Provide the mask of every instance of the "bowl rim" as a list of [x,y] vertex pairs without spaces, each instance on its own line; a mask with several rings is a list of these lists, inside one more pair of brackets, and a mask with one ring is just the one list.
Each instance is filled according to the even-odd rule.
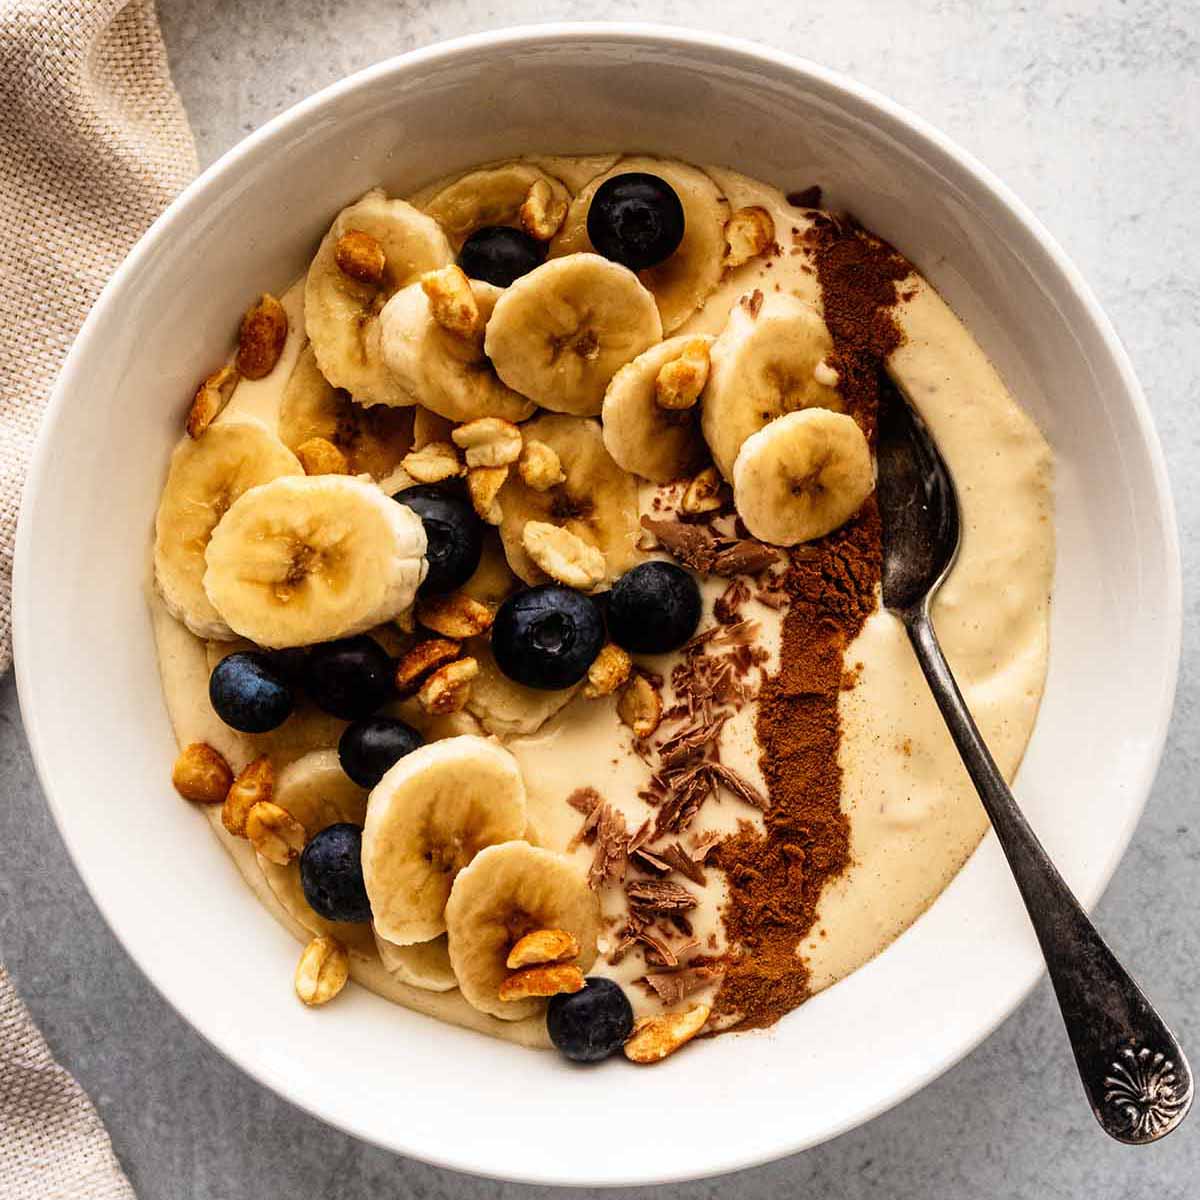
[[[28,656],[35,599],[31,592],[31,498],[52,480],[53,433],[75,387],[74,377],[102,313],[183,216],[204,202],[262,149],[345,94],[410,70],[436,65],[465,53],[597,40],[705,51],[770,66],[840,94],[869,112],[873,122],[896,129],[943,169],[974,182],[980,192],[1016,220],[1079,304],[1105,348],[1145,448],[1155,507],[1162,523],[1166,662],[1160,703],[1132,789],[1138,798],[1096,874],[1094,886],[1078,897],[1087,909],[1093,907],[1110,881],[1143,812],[1162,757],[1173,709],[1180,662],[1183,612],[1180,547],[1176,513],[1160,439],[1127,351],[1084,277],[1034,213],[993,172],[922,117],[854,78],[802,57],[735,36],[650,21],[525,23],[444,40],[384,59],[336,81],[280,112],[219,156],[175,197],[143,234],[102,289],[68,352],[42,415],[23,490],[14,551],[12,618],[15,672],[22,719],[39,784],[71,860],[113,935],[160,995],[209,1044],[251,1078],[308,1113],[364,1141],[452,1170],[501,1178],[470,1159],[469,1145],[460,1153],[434,1155],[397,1137],[388,1142],[343,1115],[332,1115],[295,1096],[261,1064],[249,1060],[194,1020],[183,997],[175,996],[150,962],[135,954],[108,902],[94,887],[84,847],[74,842],[66,818],[66,806],[48,787],[50,747],[43,744],[36,723],[36,684]],[[563,1186],[631,1186],[716,1176],[773,1161],[832,1138],[869,1121],[919,1091],[972,1051],[1021,1005],[1045,972],[1040,964],[1021,981],[1012,1001],[958,1042],[935,1055],[895,1093],[815,1135],[802,1135],[777,1145],[769,1155],[725,1150],[697,1170],[639,1177],[518,1174],[502,1178],[535,1184]]]

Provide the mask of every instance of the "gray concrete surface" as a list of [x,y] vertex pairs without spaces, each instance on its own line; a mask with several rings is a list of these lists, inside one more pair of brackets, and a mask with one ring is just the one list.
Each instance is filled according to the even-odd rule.
[[[1200,378],[1200,226],[1200,10],[1194,2],[1095,0],[834,1],[820,6],[762,0],[756,5],[668,0],[651,10],[633,4],[470,0],[160,0],[173,66],[206,162],[285,106],[337,77],[389,54],[466,32],[534,20],[644,17],[744,34],[847,71],[928,117],[989,164],[1039,213],[1091,280],[1130,349],[1159,421],[1177,491],[1188,581],[1184,664],[1172,739],[1145,819],[1099,911],[1100,922],[1200,1060],[1200,922],[1200,822],[1196,806],[1200,681],[1197,544],[1200,533],[1200,447],[1195,418]],[[90,1089],[142,1200],[226,1200],[516,1197],[539,1190],[485,1183],[396,1158],[330,1130],[243,1077],[193,1034],[153,992],[107,931],[66,857],[32,775],[11,681],[0,688],[0,773],[7,797],[0,818],[0,951],[56,1052]],[[1200,1117],[1160,1147],[1133,1151],[1103,1140],[1082,1103],[1052,997],[1046,985],[978,1051],[924,1092],[869,1125],[804,1155],[725,1179],[661,1189],[672,1200],[717,1196],[761,1200],[795,1196],[903,1200],[981,1197],[1183,1199],[1200,1189]]]

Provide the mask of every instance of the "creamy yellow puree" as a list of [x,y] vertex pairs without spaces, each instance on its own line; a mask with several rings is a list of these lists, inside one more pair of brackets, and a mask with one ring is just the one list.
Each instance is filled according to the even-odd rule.
[[[1044,683],[1054,551],[1050,450],[967,331],[931,287],[922,282],[896,312],[907,339],[888,366],[921,411],[956,477],[965,537],[955,568],[934,606],[935,625],[968,702],[1005,776],[1014,775],[1031,733]],[[812,936],[801,948],[816,990],[828,986],[875,955],[920,915],[960,868],[986,830],[986,820],[896,620],[879,610],[847,651],[847,664],[857,669],[859,683],[841,697],[843,806],[850,819],[852,867],[825,890]],[[505,739],[521,764],[529,795],[531,838],[563,851],[582,819],[564,800],[576,787],[592,786],[623,811],[632,830],[651,812],[636,795],[649,775],[611,701],[574,699],[537,733]],[[772,213],[784,254],[736,270],[682,331],[719,333],[734,302],[752,289],[790,291],[820,307],[820,290],[804,253],[790,254],[792,230],[803,232],[809,220],[774,188],[722,169],[709,169],[735,207],[759,203]],[[245,740],[219,722],[208,703],[205,645],[152,601],[165,695],[179,742],[207,740],[239,766],[248,755]],[[352,977],[390,1000],[441,1019],[530,1045],[546,1045],[542,1021],[503,1022],[476,1012],[455,992],[435,993],[404,985],[388,974],[374,956],[355,954]],[[266,380],[241,382],[220,420],[254,420],[275,432],[281,393],[303,344],[303,286],[298,283],[284,297],[292,327],[281,362]],[[226,834],[214,809],[209,822],[264,905],[299,939],[309,936],[271,892],[248,844]],[[752,704],[725,726],[721,758],[761,788]],[[723,948],[719,913],[726,894],[719,872],[711,870],[693,923],[702,942],[712,933]],[[739,820],[762,821],[757,811],[729,797],[703,806],[692,831],[731,830]],[[566,160],[537,160],[577,188],[612,159]],[[771,671],[778,658],[779,615],[755,601],[745,613],[760,622]],[[639,954],[613,968],[600,961],[596,969],[628,984],[645,970]],[[620,891],[609,887],[601,896],[606,915],[620,915]],[[706,582],[706,615],[726,581]],[[640,988],[629,989],[637,1010],[650,1007]],[[650,665],[668,676],[673,655]],[[586,846],[574,851],[583,866],[591,855]],[[647,510],[655,489],[645,488],[642,501]]]

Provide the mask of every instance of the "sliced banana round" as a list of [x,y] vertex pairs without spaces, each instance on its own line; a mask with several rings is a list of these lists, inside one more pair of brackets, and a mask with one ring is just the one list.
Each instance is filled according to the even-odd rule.
[[573,699],[579,689],[579,685],[565,689],[551,690],[529,688],[509,678],[499,670],[487,642],[482,642],[471,650],[479,665],[479,672],[472,681],[467,709],[488,733],[503,737],[533,734]]
[[672,333],[705,303],[722,279],[726,224],[731,209],[714,180],[698,168],[681,162],[649,157],[624,158],[609,170],[591,181],[576,197],[551,248],[552,257],[593,250],[587,234],[587,214],[595,191],[607,178],[633,172],[648,172],[665,180],[677,193],[684,209],[685,231],[681,244],[665,262],[639,273],[640,280],[654,294],[666,334]]
[[597,255],[581,253],[551,260],[518,279],[502,293],[487,324],[485,351],[500,378],[510,387],[549,410],[580,415],[599,414],[606,387],[617,370],[662,338],[662,324],[653,298],[630,270]]
[[[308,839],[330,825],[343,822],[362,825],[366,807],[366,791],[355,784],[343,773],[335,749],[311,752],[286,766],[276,777],[273,799],[304,827]],[[309,905],[304,895],[298,861],[281,867],[259,855],[258,861],[269,887],[280,903],[304,928],[316,935],[333,936],[355,952],[370,957],[376,953],[371,927],[366,923],[334,922],[321,917]]]
[[[359,404],[410,405],[414,399],[386,366],[380,348],[379,313],[390,296],[425,273],[449,264],[454,256],[439,223],[411,205],[374,189],[338,214],[320,246],[308,272],[305,288],[305,326],[321,371],[333,386],[346,389]],[[378,283],[350,275],[338,265],[338,242],[350,232],[366,234],[382,248],[385,264]]]
[[675,360],[692,341],[703,341],[711,346],[713,338],[685,336],[670,339],[650,348],[617,372],[607,388],[601,415],[604,443],[609,453],[619,466],[653,482],[664,483],[695,474],[708,462],[709,453],[700,429],[698,406],[684,409],[666,409],[657,402],[655,386],[659,371],[667,364]]
[[546,522],[564,527],[604,553],[607,578],[613,580],[641,559],[637,544],[640,533],[637,485],[633,477],[616,463],[607,451],[599,422],[590,419],[557,414],[542,414],[522,427],[526,441],[542,441],[558,454],[565,481],[541,492],[528,486],[517,472],[511,472],[498,497],[503,515],[499,531],[509,563],[516,575],[530,585],[545,582],[547,577],[526,553],[522,535],[527,521]]
[[458,986],[449,958],[448,940],[445,934],[425,942],[402,946],[388,941],[376,932],[374,937],[382,966],[400,982],[434,992],[447,992]]
[[494,742],[469,735],[426,744],[404,757],[385,774],[369,796],[363,838],[362,865],[377,932],[399,946],[428,941],[446,931],[444,910],[454,878],[484,847],[522,837],[527,820],[524,783],[515,758]]
[[[485,353],[482,330],[476,335],[462,335],[448,330],[435,320],[429,298],[419,282],[399,291],[389,300],[380,317],[382,353],[395,378],[427,409],[451,422],[465,422],[484,417],[497,417],[516,422],[526,419],[534,410],[534,404],[501,381]],[[471,281],[471,289],[484,322],[490,319],[503,290],[483,281]]]
[[534,184],[543,183],[550,189],[550,196],[555,206],[566,206],[571,195],[561,181],[528,162],[514,161],[471,172],[442,189],[424,205],[425,211],[439,222],[456,251],[471,234],[482,227],[499,226],[522,228],[521,210]]
[[212,533],[230,506],[247,490],[282,476],[303,475],[303,468],[293,453],[257,423],[220,422],[209,427],[201,439],[184,439],[174,451],[155,521],[154,571],[157,588],[169,612],[200,637],[229,639],[235,635],[210,601],[204,589],[205,555]]
[[833,342],[823,319],[812,306],[786,293],[772,293],[758,305],[745,299],[734,306],[727,323],[710,350],[710,375],[702,400],[701,426],[716,464],[726,478],[732,480],[733,463],[745,439],[779,415],[811,407],[839,410],[843,406],[838,390],[818,381],[819,368],[833,353]]
[[348,475],[368,474],[378,482],[393,473],[413,445],[414,409],[377,406],[367,408],[355,403],[344,389],[336,388],[326,380],[318,367],[314,350],[310,343],[302,352],[284,390],[278,417],[279,436],[293,452],[312,438],[321,438],[335,445],[346,458]]
[[426,539],[422,523],[412,510],[393,501],[372,483],[348,476],[283,477],[245,492],[222,518],[207,546],[204,586],[211,603],[229,627],[262,647],[281,648],[306,645],[361,633],[390,620],[409,607],[426,572]]
[[867,439],[852,417],[816,407],[781,415],[745,440],[737,457],[733,474],[735,508],[750,532],[765,543],[787,546],[819,538],[841,526],[857,512],[874,488],[874,471]]
[[498,988],[511,973],[505,962],[514,943],[527,933],[541,929],[561,930],[574,935],[582,949],[576,963],[584,973],[594,964],[600,925],[599,905],[582,872],[566,857],[516,840],[482,851],[455,880],[445,912],[451,962],[464,998],[481,1011],[506,1020],[518,1020],[537,1014],[546,1002],[534,999],[500,1001]]

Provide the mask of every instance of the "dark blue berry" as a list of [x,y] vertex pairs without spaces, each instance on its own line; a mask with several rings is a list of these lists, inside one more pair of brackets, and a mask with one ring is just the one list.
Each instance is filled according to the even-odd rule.
[[324,711],[345,720],[354,720],[371,714],[393,696],[393,662],[379,644],[368,636],[361,635],[314,646],[309,653],[304,669],[304,686],[314,703]]
[[521,230],[498,226],[479,228],[468,237],[458,255],[458,264],[469,278],[482,280],[503,288],[542,264],[546,256],[546,245]]
[[293,710],[293,697],[287,682],[266,654],[252,651],[234,653],[224,658],[211,672],[209,684],[210,701],[215,712],[230,727],[246,733],[262,733],[276,728],[286,720]]
[[618,1051],[633,1031],[634,1015],[630,1002],[619,985],[606,977],[590,977],[581,991],[556,995],[550,999],[547,1011],[547,1030],[551,1040],[558,1050],[571,1060],[584,1063],[599,1061]]
[[363,922],[371,920],[371,908],[365,887],[361,863],[362,829],[353,823],[338,823],[325,828],[308,841],[301,855],[299,864],[302,887],[307,902],[318,915],[330,921]]
[[604,625],[598,606],[590,597],[566,587],[554,584],[545,584],[517,593],[502,604],[493,623],[491,638],[493,654],[501,671],[512,679],[529,687],[551,690],[569,687],[584,677],[604,643]]
[[361,787],[369,789],[374,787],[391,766],[421,745],[423,740],[420,733],[400,719],[375,715],[355,721],[343,731],[338,747],[339,760],[345,773]]
[[662,653],[676,649],[695,634],[701,613],[701,594],[695,579],[686,570],[673,563],[654,559],[635,567],[620,578],[610,590],[607,614],[609,637],[620,646],[635,653]]
[[439,594],[454,590],[467,581],[478,567],[483,547],[483,524],[468,501],[459,494],[431,485],[420,485],[400,491],[392,498],[412,509],[421,519],[427,538],[428,573],[419,590],[426,595]]
[[634,172],[611,177],[598,187],[590,204],[587,217],[587,230],[590,241],[598,253],[633,270],[646,269],[664,261],[679,247],[685,233],[685,215],[679,197],[667,182],[653,174]]

